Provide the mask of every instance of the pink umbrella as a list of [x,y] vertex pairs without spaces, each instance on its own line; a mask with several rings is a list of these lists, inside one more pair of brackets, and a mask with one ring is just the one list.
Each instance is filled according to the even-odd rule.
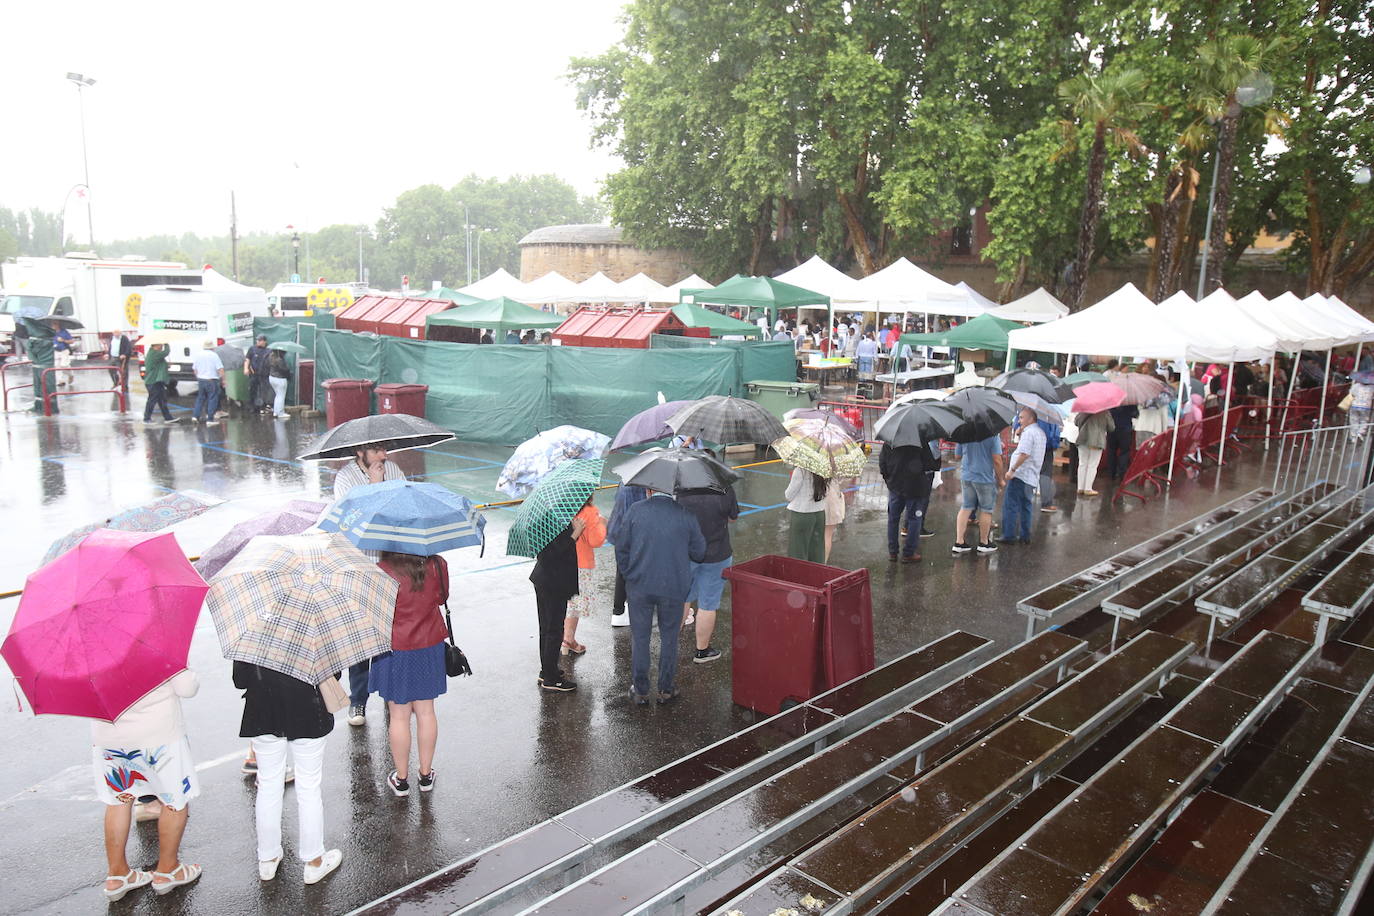
[[1109,382],[1092,382],[1076,387],[1073,410],[1078,413],[1092,414],[1101,412],[1121,405],[1127,396],[1125,390]]
[[140,698],[185,668],[190,642],[208,586],[193,568],[172,533],[129,532],[100,529],[85,537],[76,547],[29,575],[14,621],[0,650],[36,714],[62,714],[113,721]]

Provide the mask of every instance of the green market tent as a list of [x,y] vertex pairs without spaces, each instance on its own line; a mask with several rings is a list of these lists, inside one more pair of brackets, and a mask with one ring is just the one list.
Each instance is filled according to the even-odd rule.
[[542,311],[505,297],[479,301],[452,310],[430,315],[426,320],[426,327],[437,326],[472,328],[490,328],[498,331],[559,327],[564,319],[554,314]]
[[414,296],[422,298],[446,300],[455,302],[460,306],[472,304],[482,301],[477,297],[446,287],[441,288],[411,294]]
[[810,306],[832,306],[828,296],[768,277],[756,277],[737,275],[718,286],[706,289],[681,289],[680,300],[684,303],[703,303],[761,308],[767,311],[771,323],[780,309]]
[[760,337],[762,333],[757,325],[718,313],[706,307],[693,303],[683,302],[671,308],[672,313],[690,328],[706,328],[712,336],[737,335],[747,337]]
[[1018,322],[983,314],[944,332],[920,334],[902,334],[899,343],[914,346],[941,346],[959,348],[1004,351],[1008,350],[1008,333],[1023,326]]

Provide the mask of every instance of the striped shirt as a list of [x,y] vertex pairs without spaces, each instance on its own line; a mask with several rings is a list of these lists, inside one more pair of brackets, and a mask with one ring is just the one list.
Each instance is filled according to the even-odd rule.
[[[334,482],[334,497],[336,501],[341,499],[353,488],[370,482],[367,474],[359,465],[356,458],[339,470]],[[384,463],[384,481],[405,479],[404,473],[395,463],[388,459]]]

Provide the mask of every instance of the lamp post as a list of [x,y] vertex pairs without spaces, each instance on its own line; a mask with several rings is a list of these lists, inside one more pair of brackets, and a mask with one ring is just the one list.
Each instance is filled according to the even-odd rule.
[[88,215],[88,235],[90,248],[94,251],[94,240],[89,174],[87,147],[86,128],[84,114],[84,96],[83,89],[95,85],[95,80],[78,73],[68,72],[65,77],[76,86],[78,93],[80,122],[81,126],[84,182],[86,186],[86,200]]
[[358,240],[358,282],[363,284],[364,280],[363,253],[363,242],[364,236],[367,231],[366,226],[360,226],[357,232]]
[[293,231],[291,242],[293,250],[293,279],[298,280],[300,273],[300,250],[301,240],[299,234]]
[[[1271,97],[1273,89],[1272,80],[1265,74],[1255,70],[1234,90],[1234,98],[1228,105],[1235,108],[1227,113],[1239,118],[1241,109],[1266,101]],[[1219,174],[1221,138],[1219,136],[1214,161],[1213,177],[1209,191],[1208,206],[1196,298],[1200,300],[1204,297],[1210,246],[1213,226],[1216,188]]]

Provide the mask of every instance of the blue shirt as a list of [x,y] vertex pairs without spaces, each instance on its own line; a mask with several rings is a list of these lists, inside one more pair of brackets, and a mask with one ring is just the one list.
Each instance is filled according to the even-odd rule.
[[996,475],[992,458],[1003,453],[1002,444],[999,436],[995,435],[978,442],[958,445],[956,454],[962,458],[960,476],[962,481],[976,483],[996,483]]
[[691,586],[691,563],[704,561],[706,543],[696,517],[668,496],[656,495],[630,506],[617,532],[615,546],[618,571],[623,574],[629,594],[656,596],[678,604],[684,602]]

